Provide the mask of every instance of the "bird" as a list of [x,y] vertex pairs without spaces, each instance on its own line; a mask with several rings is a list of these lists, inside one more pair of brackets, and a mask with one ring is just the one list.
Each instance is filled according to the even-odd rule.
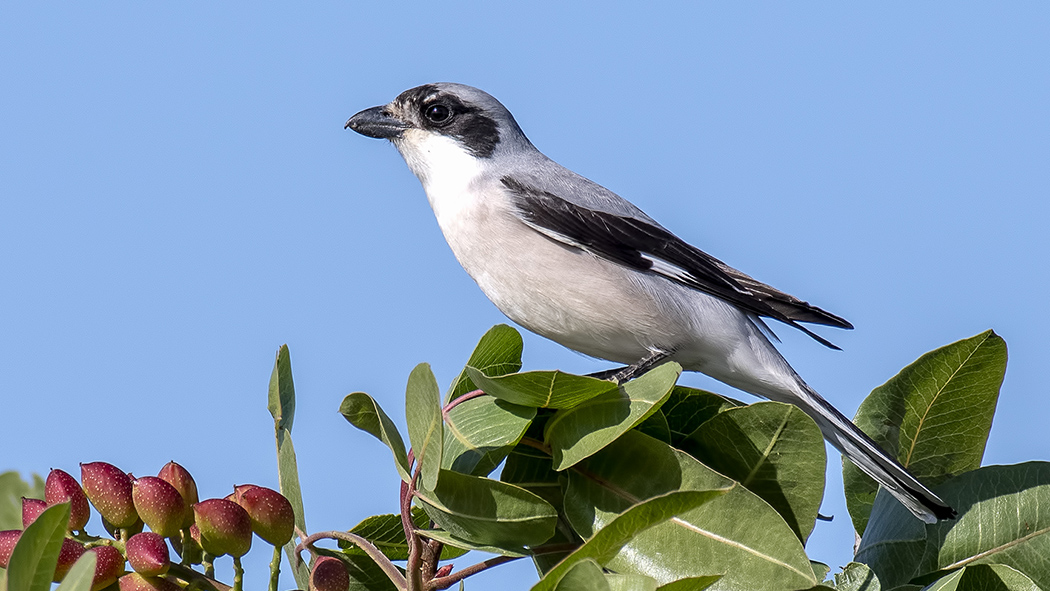
[[493,96],[474,87],[455,83],[430,83],[406,90],[389,103],[353,114],[344,127],[363,135],[390,141],[419,180],[443,234],[456,259],[498,309],[518,325],[582,354],[627,365],[610,376],[621,384],[668,360],[756,396],[797,406],[815,420],[825,439],[927,524],[955,517],[956,512],[805,382],[772,343],[776,338],[763,319],[770,318],[800,330],[827,347],[838,347],[800,323],[853,329],[848,321],[750,277],[679,238],[626,199],[548,158],[531,143],[508,109]]

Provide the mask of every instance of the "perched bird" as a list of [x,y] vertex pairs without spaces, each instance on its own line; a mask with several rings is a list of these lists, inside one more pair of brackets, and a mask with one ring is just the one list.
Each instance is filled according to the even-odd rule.
[[584,354],[626,364],[614,377],[623,382],[668,359],[755,395],[798,406],[816,421],[826,439],[924,522],[955,516],[955,512],[803,381],[772,344],[763,316],[796,327],[825,345],[834,346],[799,323],[853,328],[846,320],[760,282],[681,240],[625,199],[547,158],[528,140],[509,111],[491,95],[470,86],[436,82],[407,90],[387,105],[367,109],[351,117],[345,126],[368,137],[390,139],[421,183],[446,240],[464,269],[498,308],[518,325]]

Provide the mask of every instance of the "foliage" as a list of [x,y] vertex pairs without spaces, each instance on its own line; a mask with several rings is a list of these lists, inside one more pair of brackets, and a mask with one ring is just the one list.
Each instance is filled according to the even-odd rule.
[[[401,494],[392,513],[368,517],[350,531],[307,534],[291,436],[295,396],[287,347],[281,347],[270,382],[270,409],[274,417],[282,492],[293,508],[299,539],[286,545],[299,587],[352,589],[427,591],[458,587],[471,575],[511,560],[531,558],[540,574],[535,591],[835,590],[844,591],[1005,589],[1050,589],[1050,463],[1034,461],[1012,466],[980,466],[1006,365],[1006,344],[990,331],[927,353],[871,393],[858,412],[856,423],[960,512],[958,519],[925,525],[848,463],[844,468],[845,494],[853,523],[861,537],[854,561],[837,573],[807,557],[804,545],[813,528],[824,492],[825,445],[814,422],[796,407],[773,402],[743,403],[714,394],[675,385],[682,368],[669,362],[625,384],[555,371],[521,371],[522,340],[513,328],[494,326],[484,337],[443,398],[428,364],[418,364],[409,377],[405,395],[407,431],[401,431],[373,397],[359,391],[346,396],[339,409],[348,422],[387,446],[401,480]],[[61,530],[27,529],[11,561],[21,580],[30,580],[56,560]],[[27,487],[17,476],[0,475],[0,520],[8,497]],[[471,550],[494,556],[455,572],[448,561]],[[88,569],[78,563],[67,577],[87,590]],[[312,573],[298,558],[305,549],[324,570]],[[338,540],[338,548],[321,547],[322,540]],[[335,568],[332,557],[346,568],[347,579]]]

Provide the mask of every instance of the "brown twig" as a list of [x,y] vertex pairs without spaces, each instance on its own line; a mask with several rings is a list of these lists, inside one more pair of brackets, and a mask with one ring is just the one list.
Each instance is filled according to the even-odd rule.
[[519,559],[522,557],[498,556],[459,570],[444,577],[435,578],[428,582],[427,590],[443,590],[464,579],[469,576],[473,575],[495,566]]
[[407,583],[405,578],[397,568],[385,555],[366,539],[356,534],[339,531],[327,531],[313,534],[303,540],[296,548],[294,553],[298,561],[302,562],[301,553],[303,549],[308,549],[313,552],[312,545],[322,539],[332,539],[344,541],[355,544],[371,558],[384,572],[399,590],[407,589]]

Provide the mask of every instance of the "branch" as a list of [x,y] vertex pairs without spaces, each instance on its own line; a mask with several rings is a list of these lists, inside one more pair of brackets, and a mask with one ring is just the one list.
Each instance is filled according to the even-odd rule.
[[446,589],[452,585],[470,576],[478,573],[490,568],[521,558],[522,557],[498,556],[465,568],[444,577],[433,578],[428,585],[428,589],[441,590]]
[[397,568],[385,555],[366,539],[356,534],[338,531],[327,531],[313,534],[302,541],[295,549],[295,557],[301,562],[301,553],[304,548],[308,548],[321,539],[334,539],[353,543],[366,553],[379,566],[398,589],[404,591],[407,587],[407,582],[404,576]]

